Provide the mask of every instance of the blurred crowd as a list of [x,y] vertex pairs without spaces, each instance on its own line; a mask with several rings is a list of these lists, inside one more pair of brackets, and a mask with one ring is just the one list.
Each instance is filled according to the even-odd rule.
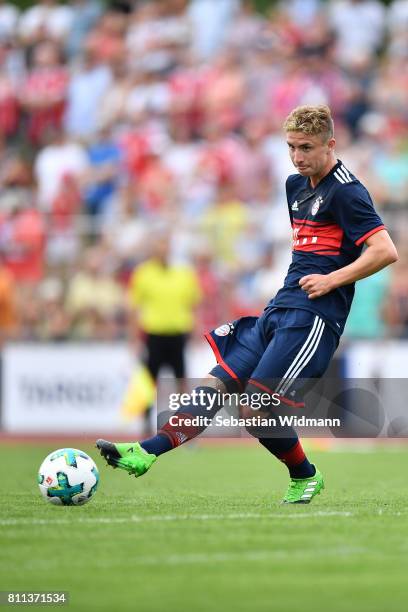
[[287,174],[293,173],[281,127],[287,113],[299,104],[329,103],[335,118],[338,155],[366,186],[401,252],[396,266],[360,283],[347,331],[349,337],[408,336],[408,252],[404,240],[408,225],[408,0],[395,0],[386,5],[377,0],[289,0],[266,3],[266,13],[257,13],[252,2],[241,0],[163,0],[106,2],[73,0],[68,4],[42,0],[21,12],[15,5],[0,0],[0,332],[3,338],[30,340],[110,340],[127,338],[129,315],[128,285],[133,269],[150,255],[152,231],[169,233],[172,260],[194,266],[204,295],[197,312],[196,334],[230,319],[260,311],[282,283],[290,257],[290,231],[284,185]]

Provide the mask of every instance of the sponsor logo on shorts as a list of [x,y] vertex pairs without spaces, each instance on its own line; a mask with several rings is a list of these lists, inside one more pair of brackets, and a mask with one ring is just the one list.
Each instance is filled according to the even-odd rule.
[[232,333],[234,327],[231,323],[226,323],[215,329],[214,333],[218,336],[226,336],[230,333]]

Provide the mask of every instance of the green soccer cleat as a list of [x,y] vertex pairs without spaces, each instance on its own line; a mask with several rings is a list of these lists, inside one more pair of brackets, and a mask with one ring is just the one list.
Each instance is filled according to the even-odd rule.
[[282,504],[307,504],[311,502],[314,496],[318,495],[324,488],[323,476],[317,468],[316,469],[315,475],[311,477],[303,479],[298,479],[292,478],[287,491],[282,501]]
[[146,473],[157,459],[156,455],[147,453],[139,443],[115,443],[100,439],[96,443],[96,447],[100,450],[100,454],[104,457],[108,464],[115,468],[119,468],[125,470],[131,475],[138,477]]

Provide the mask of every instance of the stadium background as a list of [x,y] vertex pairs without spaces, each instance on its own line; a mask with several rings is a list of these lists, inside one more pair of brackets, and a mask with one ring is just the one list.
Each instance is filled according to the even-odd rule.
[[[293,171],[281,131],[282,121],[291,108],[302,103],[328,103],[335,114],[338,154],[368,188],[400,252],[397,265],[359,283],[342,347],[343,353],[359,339],[382,345],[389,339],[404,339],[408,333],[408,264],[405,237],[408,220],[408,104],[408,2],[320,2],[316,0],[280,2],[241,2],[237,0],[171,0],[164,2],[74,2],[65,6],[49,0],[23,10],[8,2],[0,5],[0,331],[3,347],[8,341],[49,343],[48,364],[71,342],[81,343],[85,370],[96,349],[83,350],[90,342],[121,343],[128,359],[140,357],[140,343],[133,344],[127,284],[134,268],[148,256],[152,232],[163,231],[170,235],[172,261],[188,263],[196,268],[203,294],[190,344],[190,359],[190,376],[198,376],[211,360],[202,342],[202,333],[228,320],[260,312],[281,285],[290,257],[290,235],[284,189],[285,177]],[[30,354],[23,353],[24,366],[5,386],[6,410],[15,410],[16,397],[8,398],[19,376],[30,375]],[[62,372],[71,370],[72,360],[60,356]],[[352,373],[354,377],[371,375],[368,367]],[[20,404],[28,400],[21,390]]]
[[[408,13],[408,0],[285,1],[191,0],[97,2],[77,0],[65,5],[48,0],[40,2],[0,3],[0,335],[2,358],[2,461],[14,466],[7,474],[7,495],[2,495],[0,527],[8,534],[1,552],[9,580],[3,588],[71,587],[75,609],[110,609],[113,600],[129,610],[129,593],[142,609],[161,610],[163,593],[167,595],[167,610],[179,609],[180,590],[195,609],[248,609],[250,596],[253,609],[296,609],[297,601],[291,582],[293,571],[304,594],[303,609],[313,609],[316,595],[310,585],[318,584],[322,603],[336,610],[404,610],[402,582],[406,555],[399,533],[406,527],[404,486],[400,473],[406,463],[405,448],[371,446],[330,446],[331,455],[320,441],[314,454],[341,493],[341,504],[333,490],[306,522],[294,520],[282,530],[282,514],[264,515],[279,498],[287,480],[277,466],[272,485],[263,480],[269,459],[246,443],[229,448],[192,446],[170,456],[149,480],[135,483],[103,473],[103,487],[94,502],[76,514],[57,519],[35,495],[35,468],[55,445],[85,445],[89,435],[119,429],[131,436],[135,421],[119,414],[123,394],[141,354],[131,335],[128,284],[133,269],[147,257],[151,232],[164,230],[171,237],[172,259],[195,267],[204,293],[189,346],[190,376],[199,376],[212,359],[202,340],[203,331],[240,316],[258,313],[281,285],[290,256],[290,234],[284,190],[285,177],[293,172],[281,130],[283,118],[296,104],[327,103],[333,109],[339,157],[367,186],[399,250],[399,263],[359,283],[338,360],[357,377],[405,376],[408,329]],[[154,514],[154,521],[128,538],[129,513]],[[131,587],[120,581],[135,550],[146,556],[135,560],[138,578]],[[110,571],[115,542],[120,542],[127,561]],[[89,538],[88,526],[97,535],[88,552],[76,553]],[[111,583],[111,592],[104,602],[94,594]],[[374,472],[377,490],[374,495],[366,476]],[[159,580],[151,582],[150,570],[159,564]],[[56,561],[56,545],[69,552]],[[235,538],[223,526],[231,519]],[[250,563],[256,563],[256,575],[246,572]],[[33,434],[48,437],[33,445]]]

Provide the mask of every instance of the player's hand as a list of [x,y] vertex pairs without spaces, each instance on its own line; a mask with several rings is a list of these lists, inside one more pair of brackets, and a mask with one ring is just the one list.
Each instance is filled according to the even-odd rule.
[[324,295],[328,293],[334,289],[334,285],[329,275],[315,274],[311,274],[303,277],[299,280],[299,284],[302,289],[308,294],[308,299],[314,299]]

